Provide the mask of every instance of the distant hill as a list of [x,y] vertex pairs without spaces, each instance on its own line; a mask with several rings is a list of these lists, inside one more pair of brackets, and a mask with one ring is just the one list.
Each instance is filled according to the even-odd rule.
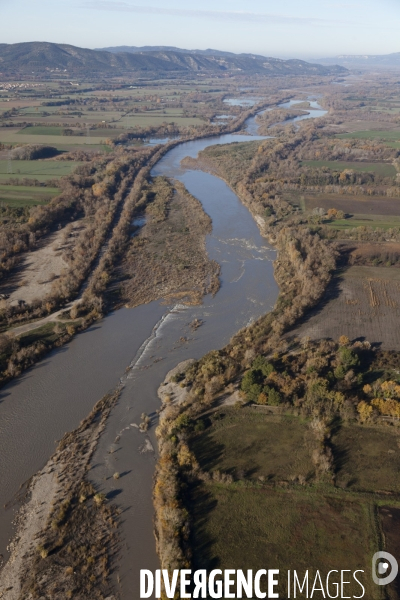
[[400,52],[384,55],[342,55],[331,58],[319,59],[315,61],[316,63],[328,66],[334,64],[343,66],[350,69],[355,68],[367,69],[372,68],[374,69],[379,68],[400,68]]
[[223,54],[219,55],[167,50],[128,52],[114,52],[86,49],[64,44],[57,44],[45,42],[30,42],[15,44],[0,44],[0,72],[16,74],[43,74],[55,72],[64,72],[69,75],[91,75],[95,74],[114,75],[130,73],[159,73],[166,74],[174,72],[221,72],[226,71],[250,73],[261,73],[275,75],[343,75],[347,70],[339,66],[322,66],[299,60],[285,60],[248,55]]
[[171,46],[143,46],[139,47],[135,46],[119,46],[115,47],[98,48],[96,50],[112,52],[113,53],[118,53],[125,52],[130,53],[153,52],[176,52],[186,54],[192,54],[206,56],[231,57],[246,57],[266,60],[264,59],[267,57],[260,55],[244,53],[240,54],[236,54],[231,52],[217,50],[213,49],[199,50],[198,49],[192,50],[183,49]]

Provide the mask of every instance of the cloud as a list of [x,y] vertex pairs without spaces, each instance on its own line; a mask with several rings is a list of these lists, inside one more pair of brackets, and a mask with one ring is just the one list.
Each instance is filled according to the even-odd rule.
[[227,20],[243,22],[244,21],[258,23],[262,22],[269,24],[297,24],[325,26],[348,23],[348,21],[331,20],[308,17],[294,17],[272,14],[260,13],[241,11],[220,11],[189,9],[179,9],[134,5],[124,1],[100,0],[87,0],[80,5],[80,7],[94,10],[102,10],[122,12],[129,12],[139,14],[160,15],[184,17],[201,18]]

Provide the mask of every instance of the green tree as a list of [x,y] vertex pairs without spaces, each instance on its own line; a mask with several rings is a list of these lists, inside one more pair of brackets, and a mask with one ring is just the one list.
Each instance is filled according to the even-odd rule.
[[268,363],[266,359],[266,358],[261,355],[258,355],[254,360],[252,364],[252,370],[255,371],[259,371],[264,377],[268,377],[275,370],[272,364]]
[[268,405],[275,406],[276,406],[280,405],[282,400],[280,395],[278,391],[273,388],[271,388],[268,393]]
[[338,352],[338,357],[341,364],[347,368],[354,367],[359,365],[359,359],[357,355],[349,348],[343,345]]

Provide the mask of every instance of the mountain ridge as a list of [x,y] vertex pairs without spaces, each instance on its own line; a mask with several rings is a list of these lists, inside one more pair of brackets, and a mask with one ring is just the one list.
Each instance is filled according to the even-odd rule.
[[212,72],[216,73],[229,72],[260,73],[274,75],[338,75],[347,73],[345,68],[338,66],[322,66],[295,59],[286,60],[248,55],[222,55],[189,53],[166,50],[161,51],[113,52],[81,48],[67,44],[58,44],[47,42],[25,42],[16,44],[0,44],[0,72],[16,74],[49,74],[53,72],[63,72],[67,75],[99,74],[108,75],[119,75],[129,73],[169,73]]
[[118,54],[124,52],[130,53],[151,52],[162,52],[167,51],[176,52],[184,54],[193,54],[206,56],[237,57],[247,57],[261,59],[267,58],[266,56],[250,53],[241,53],[237,54],[232,52],[210,49],[201,50],[197,49],[184,49],[172,46],[111,46],[113,47],[95,48],[96,51],[105,51]]

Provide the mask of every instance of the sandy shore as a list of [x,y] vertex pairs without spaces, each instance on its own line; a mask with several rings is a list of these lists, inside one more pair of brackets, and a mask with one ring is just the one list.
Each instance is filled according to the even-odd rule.
[[[110,553],[115,547],[115,527],[113,508],[103,501],[96,503],[96,493],[87,481],[87,473],[90,461],[109,414],[119,396],[119,388],[112,394],[107,395],[98,402],[91,413],[74,432],[65,435],[56,452],[43,469],[32,478],[27,493],[27,500],[16,514],[16,533],[10,544],[10,557],[0,573],[0,599],[9,600],[28,600],[34,597],[29,591],[37,586],[41,598],[67,597],[62,593],[57,597],[52,590],[62,590],[71,584],[66,575],[69,560],[73,561],[74,543],[93,548],[97,545],[97,556],[102,559],[104,568],[109,562]],[[82,579],[75,578],[74,585],[76,599],[87,598],[85,589],[80,589]],[[59,511],[67,501],[69,508],[62,520],[58,523],[55,531],[53,525]],[[54,543],[54,535],[69,538],[69,549],[66,554],[65,544]],[[109,584],[103,573],[97,573],[103,591],[109,591]],[[90,516],[91,527],[81,519],[82,513]],[[94,585],[101,586],[95,580]],[[78,497],[80,502],[73,501]],[[114,597],[108,594],[110,600]]]
[[0,574],[0,598],[6,600],[18,600],[22,590],[22,583],[29,559],[34,553],[38,544],[37,539],[40,533],[46,526],[49,515],[57,494],[58,486],[57,477],[60,467],[51,459],[41,472],[35,475],[29,487],[29,499],[21,508],[17,516],[17,532],[9,547],[11,555]]
[[170,381],[173,377],[185,371],[195,360],[193,359],[188,359],[181,362],[175,367],[167,373],[164,381],[158,389],[158,395],[164,407],[167,403],[171,402],[175,404],[181,404],[185,401],[189,391],[187,387],[180,387],[178,382]]

